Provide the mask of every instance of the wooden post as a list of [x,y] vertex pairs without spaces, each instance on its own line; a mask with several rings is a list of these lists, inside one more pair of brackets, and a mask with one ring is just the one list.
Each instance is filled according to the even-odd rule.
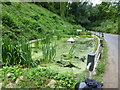
[[87,78],[91,78],[92,80],[93,74],[94,65],[95,53],[90,53],[88,54],[87,63],[87,72],[86,76]]
[[90,62],[91,64],[89,70],[89,71],[93,71],[94,65],[95,53],[89,53],[88,55],[87,62],[87,66]]
[[100,39],[100,43],[103,48],[103,39]]

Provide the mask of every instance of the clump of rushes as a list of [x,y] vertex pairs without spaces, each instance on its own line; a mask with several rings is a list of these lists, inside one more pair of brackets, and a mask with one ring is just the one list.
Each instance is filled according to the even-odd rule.
[[7,37],[3,39],[2,50],[2,55],[3,59],[2,57],[4,65],[8,66],[11,65],[15,65],[19,64],[24,66],[27,67],[35,66],[36,64],[31,58],[31,49],[28,43],[27,45],[27,42],[29,42],[25,39],[24,39],[20,41],[13,41],[9,38]]
[[70,49],[69,51],[69,55],[72,57],[73,56],[76,45],[73,44]]
[[56,42],[54,38],[53,40],[53,37],[51,33],[50,33],[46,35],[45,34],[42,40],[42,49],[43,61],[48,62],[49,60],[49,62],[53,61],[56,55]]

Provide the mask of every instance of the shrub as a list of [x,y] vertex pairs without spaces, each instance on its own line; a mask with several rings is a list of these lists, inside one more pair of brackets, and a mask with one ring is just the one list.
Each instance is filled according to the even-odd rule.
[[8,25],[8,26],[13,28],[17,28],[16,23],[15,23],[13,18],[12,17],[9,13],[5,13],[2,17],[2,24],[4,25]]
[[11,5],[11,2],[9,0],[6,2],[2,2],[2,3],[7,5]]
[[9,73],[13,73],[12,77],[11,77],[14,82],[21,74],[22,76],[23,70],[21,70],[19,66],[12,66],[14,67],[10,66],[11,67],[5,66],[7,67],[3,67],[1,71],[2,75],[2,81],[5,81],[6,79],[6,75]]

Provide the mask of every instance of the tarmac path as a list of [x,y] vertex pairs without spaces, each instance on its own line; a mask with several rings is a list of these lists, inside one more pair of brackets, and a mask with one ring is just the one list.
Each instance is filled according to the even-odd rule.
[[118,76],[119,76],[120,79],[120,75],[118,75],[118,60],[119,58],[118,57],[118,53],[119,55],[118,51],[120,48],[119,44],[120,46],[120,36],[119,35],[109,34],[104,34],[104,39],[106,40],[108,51],[107,53],[108,57],[107,62],[108,60],[108,62],[105,73],[103,78],[104,82],[104,88],[118,88]]

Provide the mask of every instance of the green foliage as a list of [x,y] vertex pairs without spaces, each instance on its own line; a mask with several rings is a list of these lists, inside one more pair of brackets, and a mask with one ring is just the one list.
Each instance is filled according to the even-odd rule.
[[103,82],[103,76],[106,68],[107,60],[106,62],[107,56],[107,46],[105,41],[103,42],[104,46],[101,58],[99,62],[98,61],[98,66],[96,68],[96,76],[95,74],[94,79],[99,81],[102,82]]
[[56,46],[52,44],[48,43],[50,44],[46,44],[42,45],[42,49],[43,59],[45,61],[49,61],[50,62],[54,60],[56,53]]
[[[48,83],[53,79],[57,82],[55,85],[49,86],[51,88],[73,88],[78,81],[78,79],[73,76],[75,75],[68,73],[61,74],[53,70],[43,68],[39,68],[25,69],[21,69],[20,67],[16,66],[13,67],[6,67],[2,68],[2,74],[3,72],[2,77],[4,81],[5,81],[6,77],[7,74],[9,73],[13,73],[13,75],[9,78],[11,78],[15,79],[13,81],[13,84],[17,78],[22,75],[25,78],[21,81],[19,81],[19,84],[18,82],[17,87],[22,88],[45,88]],[[80,74],[79,78],[80,77],[81,77],[80,80],[84,80],[84,77],[82,76],[86,76],[84,74]],[[9,83],[7,80],[5,84],[5,82],[4,83],[3,82],[4,86],[8,83]]]
[[39,48],[39,41],[37,41],[39,40],[35,41],[35,42],[34,44],[35,48]]
[[93,7],[94,11],[96,9],[98,11],[96,15],[95,13],[94,16],[90,17],[90,20],[93,21],[89,24],[88,29],[102,32],[109,33],[118,34],[119,33],[118,30],[118,19],[117,21],[118,13],[118,6],[119,6],[117,2],[102,2],[102,3]]
[[105,69],[105,62],[100,62],[98,67],[96,68],[98,76],[99,75],[101,74],[104,73]]
[[103,22],[99,25],[101,26],[91,28],[96,31],[108,33],[112,33],[117,34],[118,32],[118,23],[116,21],[114,24],[114,22],[110,20],[107,20]]
[[99,45],[98,40],[96,37],[95,41],[96,41],[95,47],[93,52],[95,53],[98,47],[98,43]]
[[20,64],[26,66],[26,67],[31,66],[35,66],[36,65],[35,62],[32,61],[31,56],[31,51],[30,47],[27,43],[27,40],[21,40],[21,42],[15,42],[10,39],[7,37],[3,39],[2,50],[3,63],[6,65],[13,65]]
[[80,35],[81,38],[92,38],[92,36],[90,35]]
[[74,52],[76,46],[73,44],[70,49],[69,51],[69,55],[72,56],[73,56]]
[[[61,35],[61,37],[63,33],[66,34],[68,33],[64,33],[68,31],[68,30],[72,32],[72,30],[79,29],[85,29],[78,25],[73,25],[67,22],[66,22],[57,15],[51,12],[44,8],[33,3],[25,3],[19,2],[17,3],[11,2],[11,5],[3,4],[2,9],[2,21],[3,27],[3,38],[6,35],[12,39],[17,40],[15,39],[19,40],[19,38],[24,37],[30,40],[37,39],[37,38],[41,38],[43,36],[42,33],[48,31],[56,30],[56,33],[58,29],[58,31],[62,31],[59,36]],[[49,3],[49,5],[52,5],[56,7],[57,8],[56,4]],[[31,8],[32,10],[30,13]],[[44,4],[43,2],[42,4]]]
[[2,3],[7,5],[11,5],[11,2],[9,0],[6,2],[2,2]]
[[[60,2],[55,3],[57,2],[46,3],[48,2],[42,3],[40,3],[40,5],[57,14],[61,16],[61,17],[65,17],[64,20],[68,21],[68,22],[76,24],[80,24],[86,28],[86,29],[91,30],[100,31],[110,33],[119,33],[117,27],[117,18],[115,18],[119,16],[118,13],[118,9],[119,3],[117,2],[103,2],[100,4],[95,5],[97,6],[93,6],[92,3],[87,4],[89,3],[87,2],[82,1],[80,2],[74,2],[70,3]],[[107,22],[107,20],[113,23],[114,26],[109,25],[104,27],[105,23],[106,24],[110,22]]]
[[42,45],[42,50],[43,60],[45,61],[49,61],[49,62],[53,61],[56,55],[56,44],[54,40],[53,39],[52,33],[47,34],[49,35],[45,34],[44,38],[43,36]]
[[66,9],[67,2],[60,2],[60,15],[63,19],[65,17]]
[[8,73],[12,73],[13,74],[12,77],[11,75],[12,81],[14,81],[21,75],[23,74],[21,73],[25,72],[19,68],[21,67],[17,66],[12,66],[14,67],[10,66],[9,67],[7,66],[5,67],[3,67],[1,71],[2,75],[2,81],[6,82],[4,81],[6,81],[6,77]]

